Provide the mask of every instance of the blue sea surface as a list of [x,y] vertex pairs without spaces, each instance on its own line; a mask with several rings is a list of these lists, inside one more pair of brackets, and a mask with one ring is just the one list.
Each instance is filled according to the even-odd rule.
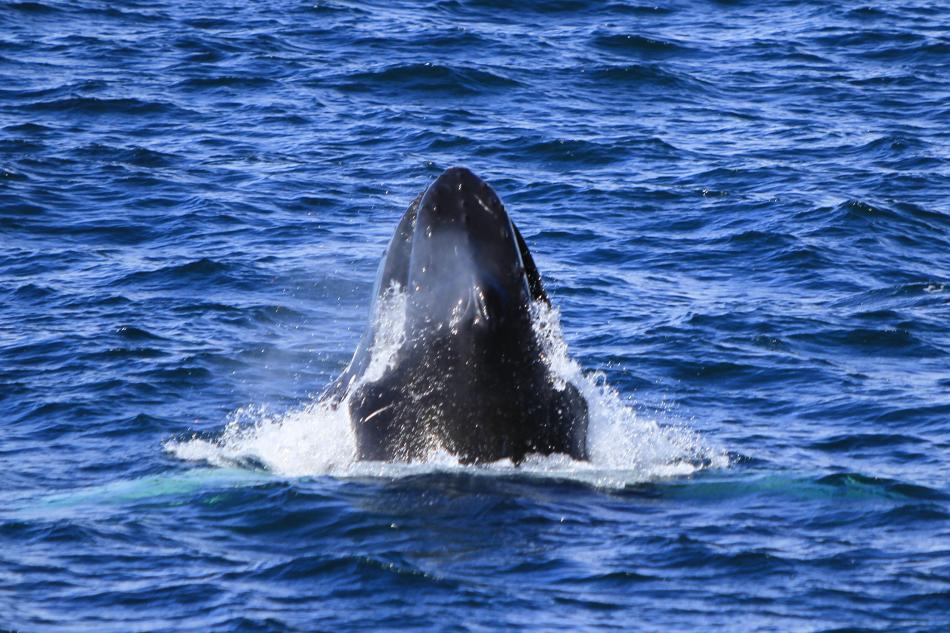
[[[438,0],[434,2],[43,0],[0,4],[0,630],[69,632],[642,630],[815,631],[947,631],[950,625],[950,4],[936,1],[850,2]],[[522,465],[461,466],[447,454],[404,466],[355,463],[346,419],[321,407],[319,392],[345,367],[368,320],[377,263],[405,207],[443,168],[465,164],[495,188],[528,242],[555,305],[569,353],[560,367],[583,383],[593,408],[590,465],[546,457]]]

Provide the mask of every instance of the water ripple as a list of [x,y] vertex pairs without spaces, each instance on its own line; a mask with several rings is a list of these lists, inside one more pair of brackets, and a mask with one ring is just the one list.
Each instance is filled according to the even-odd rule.
[[[407,2],[195,3],[78,1],[0,3],[0,473],[0,627],[23,631],[524,630],[534,629],[939,630],[949,628],[950,402],[950,189],[948,185],[947,10],[939,3],[906,0],[878,5],[810,3],[442,0],[427,6]],[[556,306],[570,353],[629,433],[605,433],[596,448],[615,459],[587,465],[556,460],[470,469],[448,460],[406,465],[354,464],[347,453],[347,427],[315,406],[315,395],[346,365],[366,321],[376,267],[401,211],[442,169],[467,164],[495,186],[529,244]]]

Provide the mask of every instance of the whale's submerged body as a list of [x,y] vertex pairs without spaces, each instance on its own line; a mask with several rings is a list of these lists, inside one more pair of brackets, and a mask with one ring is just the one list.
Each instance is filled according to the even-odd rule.
[[368,374],[378,337],[378,320],[371,322],[347,369],[326,391],[337,405],[349,407],[360,460],[405,461],[422,458],[435,448],[448,451],[467,464],[510,459],[516,463],[529,454],[565,453],[576,459],[587,459],[588,406],[575,387],[552,376],[532,322],[532,302],[549,303],[528,247],[493,190],[466,168],[449,168],[413,201],[398,225],[379,270],[375,300],[378,305],[389,292],[405,292],[405,318],[399,344],[382,373]]

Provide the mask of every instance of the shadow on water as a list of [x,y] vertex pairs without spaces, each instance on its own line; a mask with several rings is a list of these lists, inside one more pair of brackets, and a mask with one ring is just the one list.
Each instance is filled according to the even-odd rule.
[[[502,471],[477,467],[431,468],[424,470],[382,464],[375,475],[357,472],[353,475],[292,478],[278,476],[250,462],[243,467],[186,469],[39,496],[14,499],[0,515],[20,519],[54,519],[90,513],[161,510],[195,503],[214,505],[227,498],[252,500],[256,497],[270,497],[276,488],[302,501],[309,495],[337,498],[372,513],[403,514],[450,508],[472,515],[511,508],[575,512],[574,503],[585,507],[660,504],[741,505],[749,500],[762,501],[837,503],[948,503],[950,495],[937,489],[896,480],[854,473],[814,474],[786,472],[762,474],[739,467],[623,485],[597,485],[598,479],[579,479],[573,476],[508,468]],[[256,512],[252,502],[247,511]],[[616,482],[616,477],[599,480]]]

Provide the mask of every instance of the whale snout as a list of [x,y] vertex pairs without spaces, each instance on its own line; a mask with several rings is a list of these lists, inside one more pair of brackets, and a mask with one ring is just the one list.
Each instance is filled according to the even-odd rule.
[[429,222],[464,226],[470,231],[484,231],[493,227],[506,229],[509,222],[508,217],[501,202],[491,187],[466,167],[452,167],[443,172],[428,188],[420,203],[420,212],[427,217]]
[[454,166],[441,174],[427,189],[418,204],[408,272],[408,287],[411,291],[412,313],[425,315],[424,322],[446,322],[463,318],[474,324],[494,323],[514,311],[523,312],[528,305],[530,294],[524,266],[513,226],[509,217],[496,193],[482,180],[468,169]]

